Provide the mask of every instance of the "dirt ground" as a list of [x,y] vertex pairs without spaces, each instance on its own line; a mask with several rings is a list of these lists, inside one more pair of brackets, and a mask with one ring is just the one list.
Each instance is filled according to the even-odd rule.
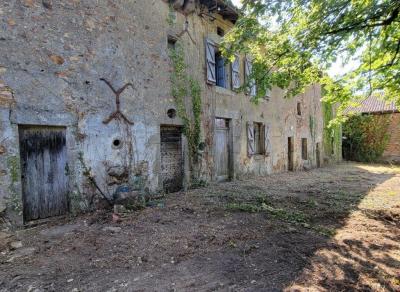
[[121,223],[112,223],[112,213],[100,212],[74,218],[54,219],[46,224],[18,231],[12,234],[2,231],[3,250],[0,255],[0,291],[216,291],[400,291],[400,167],[344,163],[340,165],[305,172],[278,174],[262,178],[211,185],[205,188],[169,195],[161,200],[150,202],[151,207],[131,213]]

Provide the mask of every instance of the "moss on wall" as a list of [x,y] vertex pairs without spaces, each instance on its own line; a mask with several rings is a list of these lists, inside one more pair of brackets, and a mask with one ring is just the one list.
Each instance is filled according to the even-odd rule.
[[11,156],[7,158],[7,166],[10,177],[10,183],[8,189],[9,193],[8,197],[7,204],[12,210],[18,213],[22,213],[22,201],[20,193],[18,192],[16,184],[20,182],[20,161],[18,156]]

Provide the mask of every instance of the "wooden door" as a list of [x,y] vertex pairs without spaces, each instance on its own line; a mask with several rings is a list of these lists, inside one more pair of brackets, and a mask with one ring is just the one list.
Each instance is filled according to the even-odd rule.
[[214,155],[215,171],[217,180],[220,181],[228,180],[230,177],[230,165],[229,152],[230,148],[229,141],[229,121],[225,119],[217,118],[215,120],[215,132],[214,147],[215,151]]
[[161,140],[161,172],[162,176],[163,188],[166,193],[176,192],[181,190],[183,186],[183,165],[182,142],[182,135],[181,128],[173,126],[162,126],[160,130]]
[[320,143],[316,143],[316,159],[317,167],[319,168],[321,167],[320,156]]
[[68,169],[67,162],[66,137],[66,128],[56,127],[28,126],[29,127],[19,127],[21,166],[23,201],[23,211],[24,221],[46,218],[48,217],[62,215],[68,212],[69,207],[68,200],[68,178],[67,173]]
[[288,140],[288,170],[290,171],[294,171],[294,141],[293,137],[289,137]]

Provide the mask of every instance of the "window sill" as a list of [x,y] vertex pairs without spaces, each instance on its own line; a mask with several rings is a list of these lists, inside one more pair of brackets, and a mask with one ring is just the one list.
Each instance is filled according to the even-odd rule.
[[233,96],[235,95],[235,92],[229,89],[223,87],[217,86],[215,86],[216,90],[217,93],[222,94]]
[[254,160],[263,160],[266,156],[263,154],[254,154],[253,156]]

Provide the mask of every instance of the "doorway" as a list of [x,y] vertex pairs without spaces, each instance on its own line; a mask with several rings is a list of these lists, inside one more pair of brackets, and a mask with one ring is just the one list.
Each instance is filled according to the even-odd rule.
[[225,181],[229,180],[231,176],[230,169],[231,169],[230,152],[231,147],[229,133],[230,133],[229,120],[221,118],[215,118],[215,130],[214,147],[215,151],[214,155],[215,171],[217,181]]
[[294,141],[293,137],[288,137],[288,171],[294,171]]
[[68,212],[69,208],[68,197],[68,171],[66,141],[66,128],[61,127],[39,126],[20,126],[19,131],[21,166],[23,212],[24,222],[28,221],[62,215]]
[[320,154],[321,156],[320,152],[321,154],[320,148],[320,144],[318,141],[316,144],[316,159],[317,167],[319,168],[321,167]]
[[182,137],[182,132],[181,127],[173,126],[161,126],[160,132],[161,144],[161,173],[163,188],[164,192],[169,193],[176,192],[181,190],[183,186],[183,166]]

